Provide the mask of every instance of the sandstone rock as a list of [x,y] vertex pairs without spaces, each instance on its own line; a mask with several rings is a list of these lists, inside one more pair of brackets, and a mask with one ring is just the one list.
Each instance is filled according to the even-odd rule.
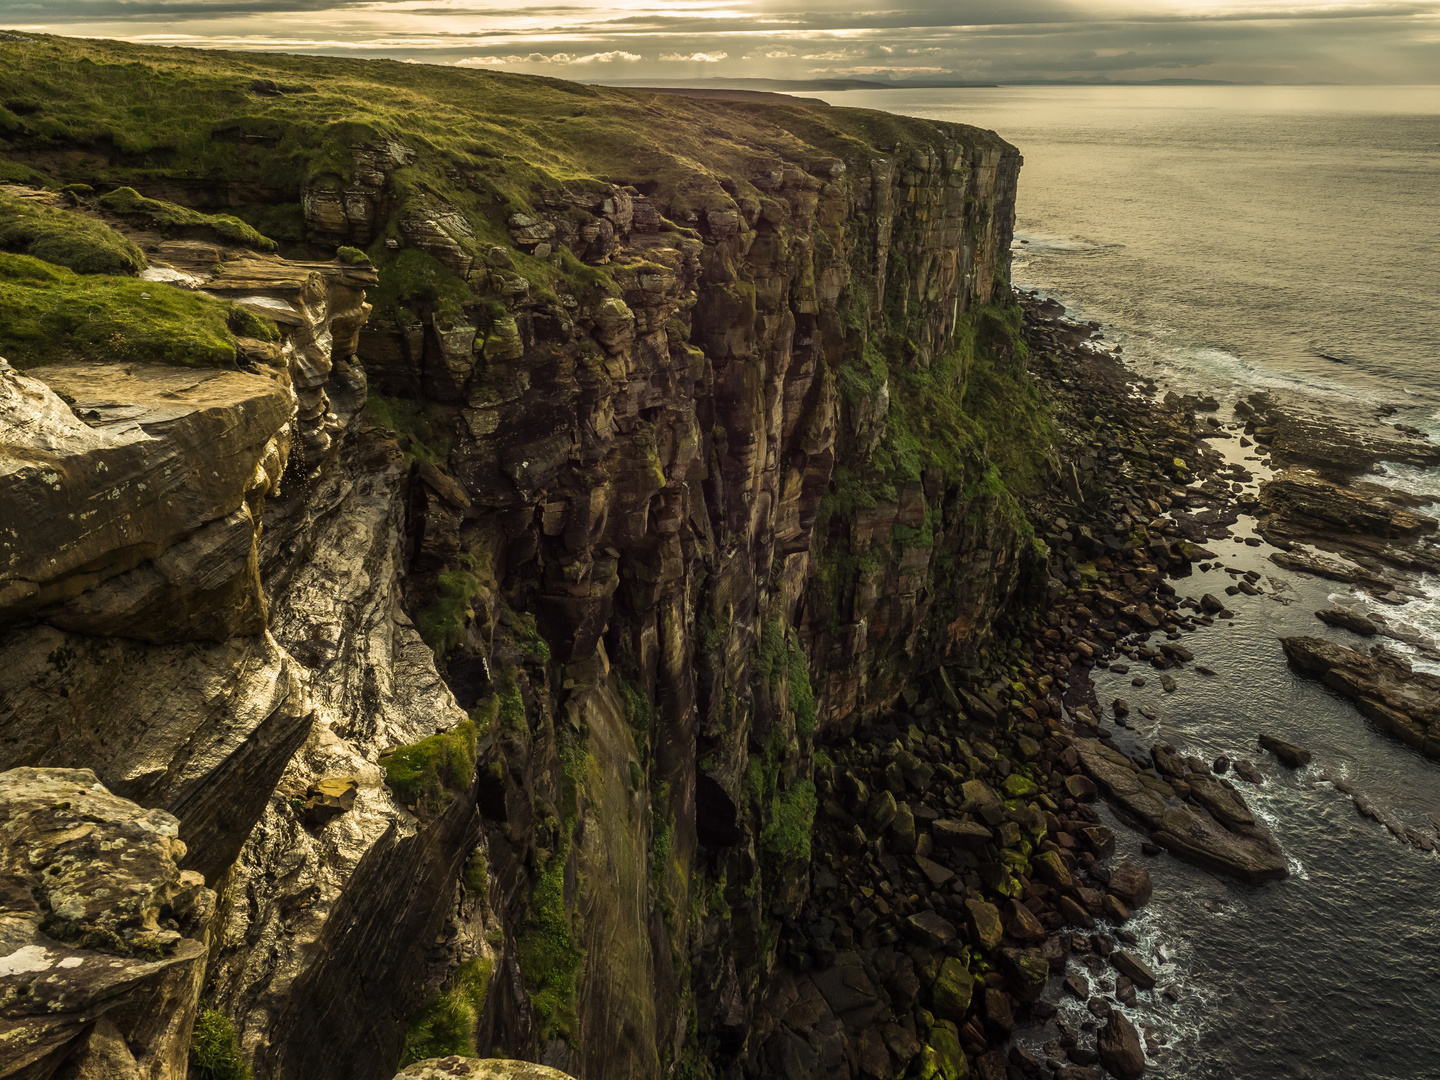
[[1125,860],[1113,869],[1108,886],[1110,891],[1122,900],[1131,909],[1142,907],[1149,901],[1153,893],[1153,887],[1148,871],[1133,861]]
[[955,958],[948,958],[943,963],[930,993],[935,1015],[959,1024],[963,1022],[969,1008],[973,993],[975,981],[963,962]]
[[930,833],[935,842],[940,845],[973,849],[981,847],[992,840],[991,830],[974,822],[939,819],[930,824]]
[[1315,611],[1316,617],[1328,625],[1340,627],[1362,636],[1371,637],[1378,633],[1378,628],[1374,621],[1359,612],[1337,607],[1333,609]]
[[920,942],[932,948],[941,949],[956,940],[956,930],[952,924],[931,910],[927,910],[908,917],[905,921],[907,930]]
[[915,820],[908,806],[901,804],[889,825],[891,846],[895,853],[900,855],[915,854],[917,842]]
[[1153,989],[1158,981],[1155,974],[1146,964],[1133,954],[1124,950],[1117,950],[1110,956],[1110,962],[1120,974],[1130,979],[1135,986],[1143,990]]
[[1036,1001],[1043,992],[1049,977],[1049,963],[1039,949],[1019,949],[1006,947],[1000,950],[999,968],[1005,979],[1007,985],[1019,1001],[1028,1003]]
[[[265,610],[255,551],[257,511],[262,497],[278,485],[284,459],[279,440],[292,412],[287,390],[263,375],[151,365],[72,364],[34,369],[30,378],[0,366],[0,522],[28,524],[24,533],[0,527],[0,618],[44,610],[67,629],[159,641],[224,638],[264,630]],[[92,422],[84,423],[56,393],[65,393]]]
[[965,904],[969,917],[972,944],[983,952],[987,952],[999,946],[1003,938],[1004,929],[997,909],[992,905],[980,900],[970,899]]
[[1318,638],[1290,637],[1281,642],[1292,664],[1356,704],[1361,713],[1383,730],[1430,757],[1440,759],[1440,676],[1414,671],[1404,658],[1380,647],[1372,648],[1369,654]]

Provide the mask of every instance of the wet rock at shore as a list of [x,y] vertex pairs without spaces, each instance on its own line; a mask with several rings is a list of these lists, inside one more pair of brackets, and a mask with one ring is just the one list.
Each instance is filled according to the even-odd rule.
[[1315,611],[1316,617],[1328,625],[1346,629],[1361,636],[1370,637],[1378,634],[1378,628],[1372,620],[1363,614],[1339,607],[1332,609]]
[[1440,676],[1414,671],[1404,658],[1380,646],[1372,647],[1368,653],[1323,639],[1304,636],[1283,637],[1282,644],[1289,661],[1303,673],[1318,680],[1355,704],[1359,711],[1381,729],[1429,757],[1440,759]]
[[1119,1080],[1139,1080],[1145,1070],[1145,1059],[1138,1031],[1122,1012],[1112,1010],[1098,1035],[1097,1048],[1100,1060],[1108,1072]]
[[1263,734],[1258,737],[1259,744],[1291,768],[1299,768],[1310,763],[1312,755],[1309,751],[1294,744],[1270,735]]

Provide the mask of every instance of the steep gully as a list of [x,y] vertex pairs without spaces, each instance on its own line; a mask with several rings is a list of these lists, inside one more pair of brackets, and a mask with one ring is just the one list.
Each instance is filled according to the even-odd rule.
[[[1076,328],[1032,306],[1021,337],[991,336],[984,361],[1015,362],[1020,339],[1059,424],[1043,490],[1026,507],[1045,546],[1034,542],[1003,490],[935,468],[898,483],[879,468],[893,388],[855,365],[888,297],[900,297],[912,365],[927,369],[1002,289],[1019,156],[989,135],[937,124],[931,143],[844,161],[818,154],[745,179],[766,196],[711,209],[678,235],[636,190],[553,191],[552,215],[511,219],[514,245],[533,252],[564,243],[614,265],[624,296],[574,308],[540,302],[498,249],[467,275],[507,305],[489,329],[364,327],[368,267],[289,263],[218,249],[156,248],[152,259],[282,318],[283,345],[246,344],[244,372],[55,369],[5,370],[6,520],[38,523],[6,549],[0,712],[5,768],[91,769],[114,795],[179,819],[171,864],[157,863],[177,937],[159,945],[189,987],[163,1036],[141,1028],[141,990],[116,1010],[111,987],[82,984],[62,1026],[21,1008],[4,1075],[74,1076],[118,1029],[147,1077],[184,1073],[184,1029],[202,997],[232,1020],[258,1076],[390,1076],[411,1018],[461,961],[482,960],[490,973],[476,1043],[590,1077],[698,1069],[791,1075],[1084,1073],[1098,1056],[1119,1076],[1134,1068],[1139,1036],[1107,1002],[1100,1047],[1065,1032],[1051,1061],[1000,1052],[1017,1020],[1045,1018],[1044,983],[1072,951],[1112,961],[1129,982],[1114,994],[1151,993],[1146,965],[1107,936],[1059,933],[1145,902],[1145,874],[1105,864],[1114,842],[1092,801],[1103,793],[1157,845],[1252,881],[1285,874],[1277,848],[1236,790],[1208,766],[1101,726],[1089,671],[1118,650],[1170,671],[1188,662],[1179,634],[1224,618],[1223,604],[1183,603],[1165,573],[1183,571],[1236,513],[1227,483],[1241,474],[1204,446],[1216,428],[1178,402],[1155,410],[1126,395],[1122,372]],[[387,783],[386,754],[476,723],[473,773],[407,805]],[[424,398],[451,441],[438,462],[361,411],[368,390]],[[461,582],[465,616],[439,663],[413,623]],[[341,243],[376,227],[316,195],[303,203],[315,229]],[[438,259],[457,259],[441,220],[405,233]],[[380,190],[402,149],[357,147]],[[105,952],[54,953],[39,945],[52,971],[84,970]],[[845,477],[871,469],[870,497],[837,502]],[[112,515],[75,533],[70,505]],[[43,936],[42,914],[16,911],[26,934]],[[158,505],[158,477],[180,496]]]

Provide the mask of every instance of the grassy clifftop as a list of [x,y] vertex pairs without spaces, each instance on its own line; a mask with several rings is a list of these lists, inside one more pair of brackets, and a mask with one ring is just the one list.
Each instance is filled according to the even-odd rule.
[[[31,41],[0,41],[0,151],[0,180],[132,184],[183,178],[259,186],[283,202],[296,202],[305,186],[342,188],[356,179],[352,145],[402,141],[417,152],[414,161],[395,175],[405,195],[442,194],[455,202],[473,224],[504,240],[504,218],[530,209],[536,191],[588,180],[642,185],[666,215],[678,221],[749,187],[749,178],[822,152],[840,158],[898,145],[937,147],[946,125],[863,110],[705,100],[627,89],[592,87],[552,79],[393,62],[163,48],[35,35]],[[1001,144],[997,136],[964,128],[969,145]]]

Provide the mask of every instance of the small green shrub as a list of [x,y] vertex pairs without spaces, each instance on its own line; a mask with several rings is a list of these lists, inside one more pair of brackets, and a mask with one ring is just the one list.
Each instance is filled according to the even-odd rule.
[[83,274],[134,275],[147,266],[143,253],[132,241],[102,222],[83,214],[42,205],[31,200],[0,192],[0,250],[29,255]]
[[400,1064],[401,1068],[429,1058],[454,1056],[477,1057],[475,1028],[485,1004],[494,963],[485,958],[474,958],[459,965],[451,979],[451,987],[430,1000],[414,1019],[407,1033],[405,1047]]
[[240,219],[229,215],[209,215],[165,201],[142,196],[132,188],[121,187],[97,198],[98,205],[117,215],[143,218],[163,232],[173,232],[187,229],[200,228],[211,230],[220,238],[263,252],[274,252],[277,248],[277,244]]
[[251,1071],[242,1058],[235,1030],[229,1018],[214,1009],[202,1009],[197,1017],[192,1034],[189,1055],[193,1076],[200,1080],[250,1080]]
[[475,722],[467,719],[450,730],[400,748],[381,760],[387,783],[400,801],[425,816],[434,816],[443,811],[455,794],[464,791],[474,778],[477,758]]
[[340,246],[336,252],[337,260],[348,265],[357,265],[369,262],[369,258],[363,250],[349,246]]

